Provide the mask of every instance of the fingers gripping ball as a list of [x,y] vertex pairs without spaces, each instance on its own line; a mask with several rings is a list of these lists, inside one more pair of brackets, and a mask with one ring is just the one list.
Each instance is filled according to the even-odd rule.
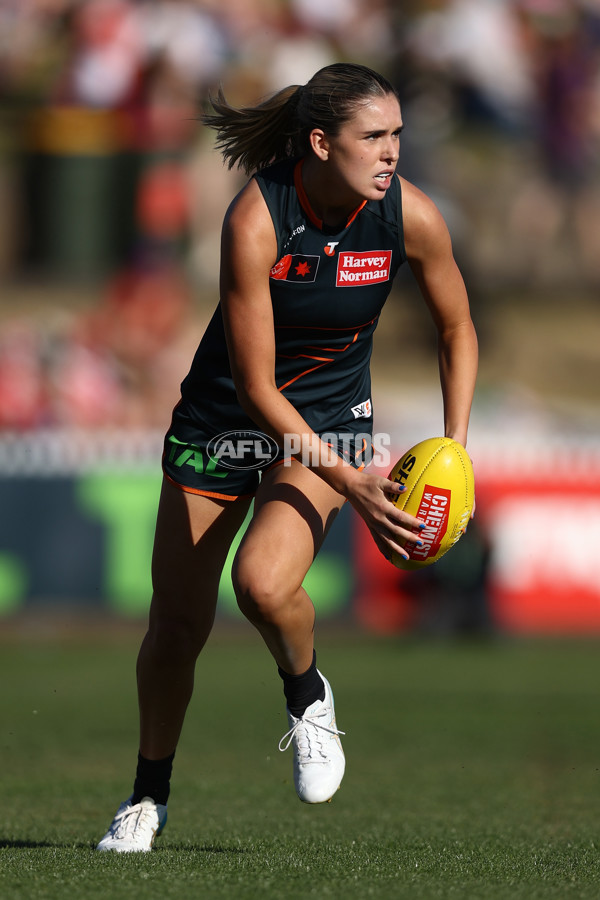
[[468,525],[474,505],[474,476],[471,462],[464,447],[457,442],[445,437],[426,439],[412,447],[396,464],[389,475],[389,479],[405,486],[406,490],[401,494],[389,498],[400,509],[422,520],[426,524],[420,536],[423,546],[407,546],[410,558],[406,560],[394,552],[391,561],[397,568],[413,570],[427,566],[437,561],[458,541]]

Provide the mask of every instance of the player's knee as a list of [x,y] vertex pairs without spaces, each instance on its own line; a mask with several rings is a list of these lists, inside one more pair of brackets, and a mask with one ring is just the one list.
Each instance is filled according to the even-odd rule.
[[232,569],[232,581],[238,605],[243,614],[252,622],[261,621],[269,622],[276,621],[280,610],[286,605],[289,590],[287,585],[278,576],[273,567],[261,566],[254,560],[243,557],[235,559]]
[[208,621],[192,616],[161,612],[152,616],[148,633],[154,652],[165,660],[173,659],[190,661],[196,659],[205,643],[212,626],[213,617]]

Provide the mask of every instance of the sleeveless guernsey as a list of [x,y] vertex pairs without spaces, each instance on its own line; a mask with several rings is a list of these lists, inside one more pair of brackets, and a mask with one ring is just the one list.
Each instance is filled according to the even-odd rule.
[[[263,170],[255,175],[274,224],[278,249],[277,260],[270,273],[276,348],[275,378],[279,390],[294,405],[316,433],[370,431],[372,427],[370,364],[373,334],[397,270],[406,259],[403,237],[400,182],[396,175],[381,201],[365,201],[338,231],[326,229],[311,209],[301,181],[302,160],[285,160]],[[173,430],[180,440],[194,441],[194,425],[204,433],[257,428],[238,403],[229,364],[220,303],[199,345],[190,370],[181,386],[182,399],[175,411]]]

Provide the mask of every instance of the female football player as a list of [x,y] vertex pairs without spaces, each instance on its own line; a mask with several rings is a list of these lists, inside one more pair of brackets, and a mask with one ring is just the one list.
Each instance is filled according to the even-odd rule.
[[220,301],[184,381],[165,444],[162,483],[152,568],[154,590],[147,631],[137,661],[141,737],[133,795],[121,805],[98,849],[125,852],[150,850],[166,819],[172,763],[193,685],[195,662],[213,626],[219,580],[231,544],[254,500],[253,514],[233,563],[232,576],[239,607],[263,638],[282,679],[290,726],[279,747],[292,746],[295,788],[301,801],[316,803],[329,800],[340,785],[345,766],[329,683],[317,668],[313,637],[315,612],[302,583],[334,518],[346,500],[364,518],[381,553],[408,555],[404,546],[419,542],[420,521],[397,509],[386,496],[402,490],[393,482],[364,470],[369,455],[372,415],[369,364],[373,333],[399,266],[408,261],[437,329],[446,435],[465,445],[477,367],[477,343],[464,284],[454,259],[447,227],[432,200],[396,174],[402,118],[397,92],[384,77],[360,65],[340,63],[319,70],[305,86],[290,86],[254,108],[235,109],[219,94],[204,122],[217,131],[217,143],[230,167],[238,165],[251,177],[227,211],[222,232]]

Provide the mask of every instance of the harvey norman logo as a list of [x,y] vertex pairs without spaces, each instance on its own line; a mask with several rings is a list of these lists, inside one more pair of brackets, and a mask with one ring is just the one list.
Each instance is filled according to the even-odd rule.
[[355,253],[343,252],[339,254],[338,259],[336,286],[358,286],[366,284],[382,282],[389,280],[392,250],[372,251]]

